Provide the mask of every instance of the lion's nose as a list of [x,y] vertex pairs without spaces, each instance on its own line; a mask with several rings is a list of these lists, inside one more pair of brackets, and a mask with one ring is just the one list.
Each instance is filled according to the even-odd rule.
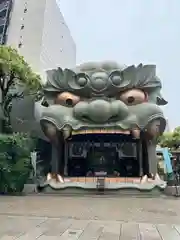
[[103,100],[95,100],[97,101],[92,101],[89,105],[88,109],[88,113],[86,114],[86,118],[89,118],[91,121],[99,123],[108,121],[111,116],[111,108],[110,104],[107,101]]

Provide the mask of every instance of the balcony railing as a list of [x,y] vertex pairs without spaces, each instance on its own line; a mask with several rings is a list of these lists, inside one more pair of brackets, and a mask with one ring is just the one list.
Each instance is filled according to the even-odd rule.
[[0,18],[0,26],[5,25],[6,21],[6,18]]
[[0,11],[2,11],[8,8],[9,4],[9,2],[11,1],[7,0],[3,2],[0,1]]
[[9,24],[9,15],[11,11],[12,7],[12,0],[7,0],[2,2],[1,0],[0,1],[0,26],[1,30],[3,27],[3,31],[1,31],[0,36],[0,44],[5,44],[6,40],[6,31]]

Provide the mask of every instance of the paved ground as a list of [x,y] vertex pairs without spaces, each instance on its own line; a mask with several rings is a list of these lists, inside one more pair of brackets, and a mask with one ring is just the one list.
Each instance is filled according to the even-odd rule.
[[136,240],[140,239],[149,240],[173,240],[180,239],[180,199],[152,198],[146,198],[124,197],[120,198],[98,197],[78,197],[42,196],[29,196],[25,197],[0,197],[0,240],[20,239],[23,240],[47,239],[51,240],[56,239],[73,240],[77,239],[84,240],[120,240]]

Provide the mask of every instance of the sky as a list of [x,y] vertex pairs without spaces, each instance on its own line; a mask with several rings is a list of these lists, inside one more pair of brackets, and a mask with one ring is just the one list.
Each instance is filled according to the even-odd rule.
[[180,70],[179,66],[180,62],[180,1],[178,0],[100,0],[59,0],[59,5],[76,44],[77,50],[77,64],[88,61],[113,60],[125,64],[137,64],[141,63],[148,64],[157,64],[157,75],[161,78],[163,86],[162,91],[163,97],[168,101],[168,105],[164,108],[165,115],[168,119],[171,129],[180,125],[180,107],[178,107],[180,100]]

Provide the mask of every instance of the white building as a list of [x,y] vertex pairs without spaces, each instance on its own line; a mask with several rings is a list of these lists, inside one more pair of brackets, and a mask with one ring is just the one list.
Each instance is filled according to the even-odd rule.
[[166,117],[166,127],[165,132],[171,132],[170,125],[169,126],[169,121]]
[[7,24],[7,28],[5,36],[6,36],[6,40],[4,43],[18,49],[19,53],[24,56],[25,60],[29,63],[34,71],[38,73],[44,78],[45,70],[54,68],[60,65],[62,68],[69,67],[74,67],[76,63],[76,46],[74,41],[66,24],[56,0],[4,0],[0,0],[0,9],[2,9],[1,6],[5,2],[12,2],[11,10],[9,16],[9,23]]

